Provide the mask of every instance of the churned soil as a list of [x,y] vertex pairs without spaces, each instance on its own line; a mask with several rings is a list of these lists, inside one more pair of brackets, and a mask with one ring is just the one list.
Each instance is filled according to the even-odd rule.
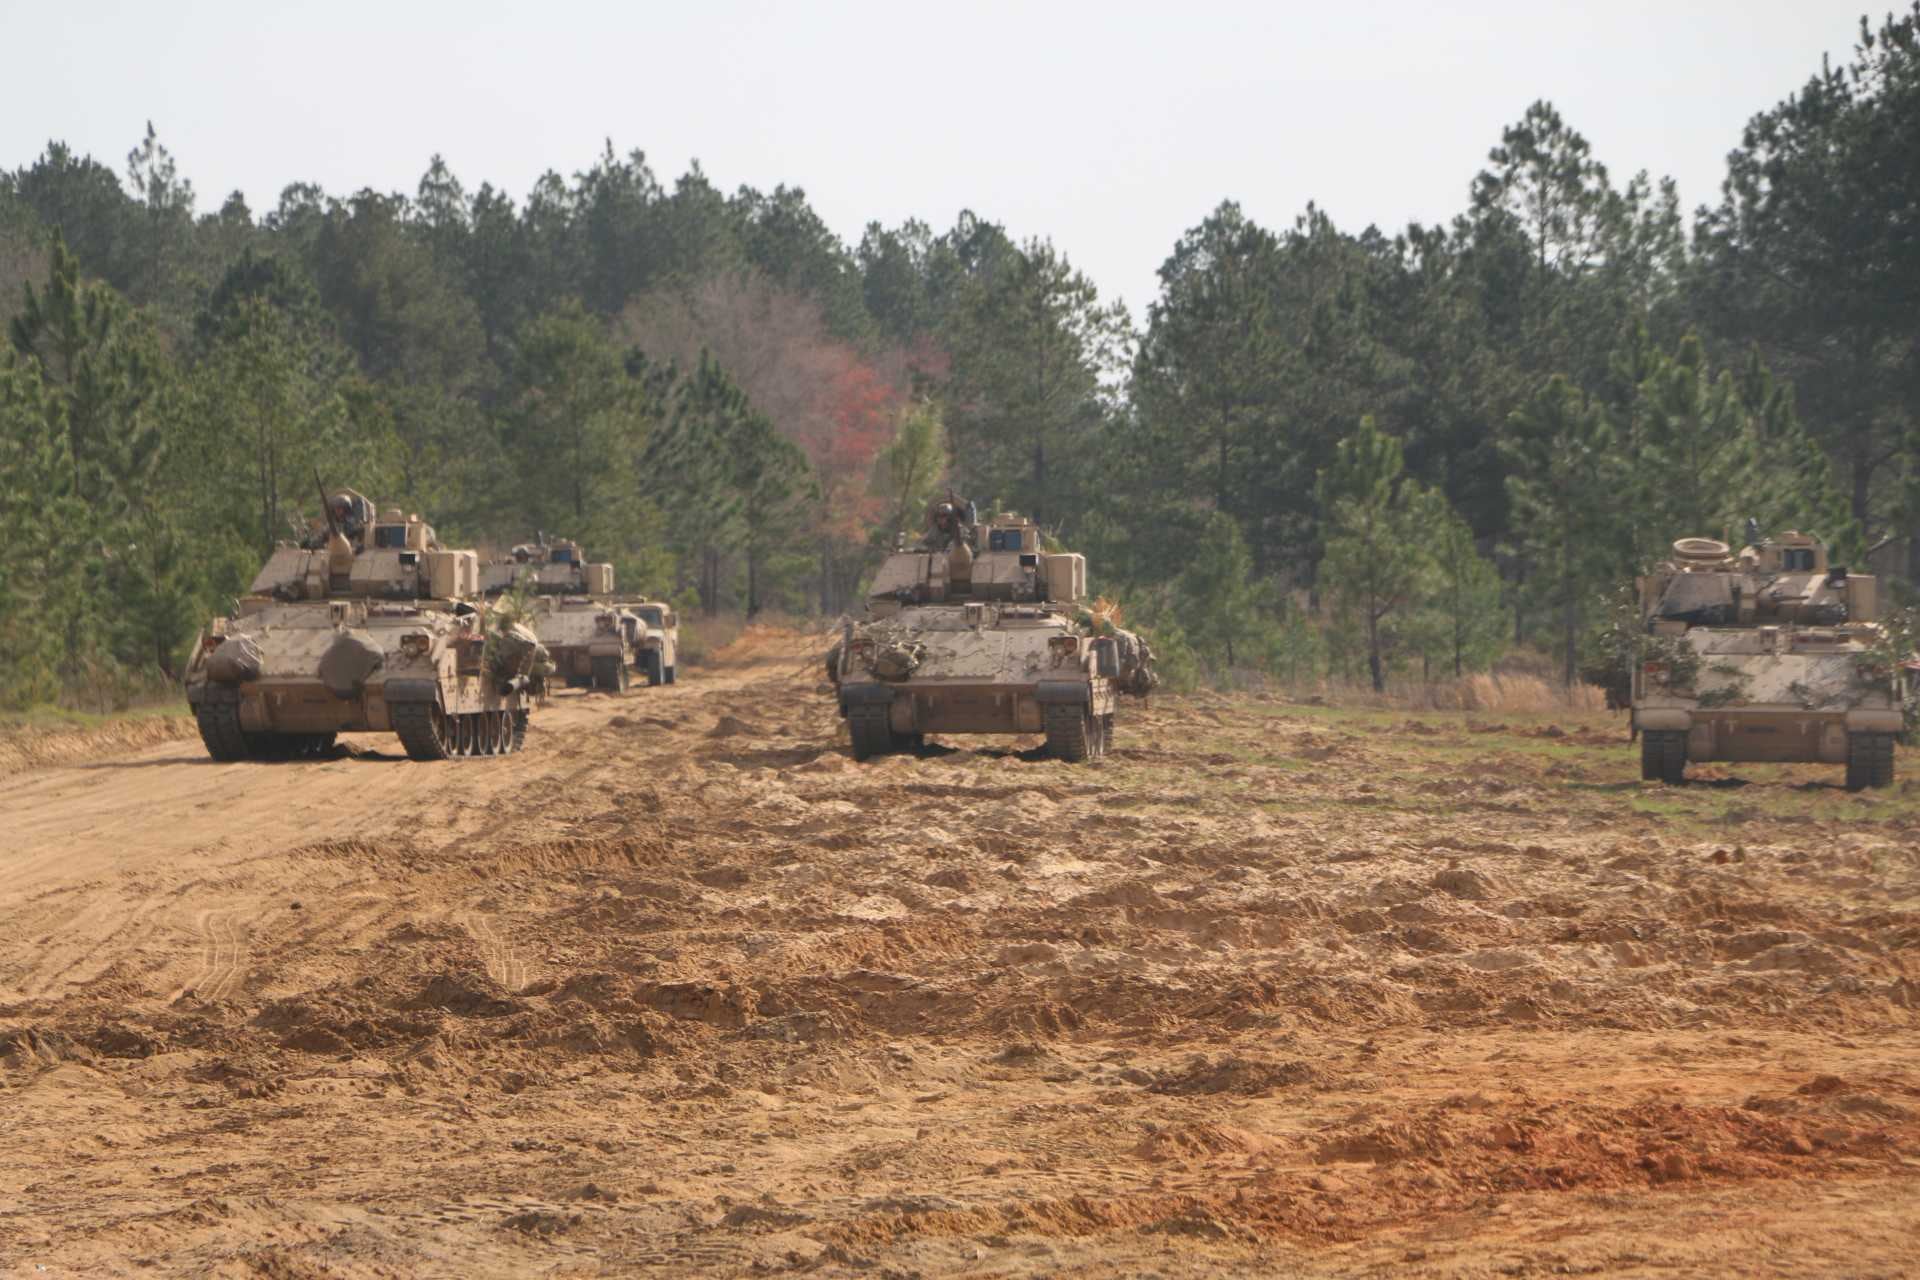
[[371,735],[316,763],[213,764],[190,738],[21,757],[0,784],[0,1274],[354,1277],[558,1274],[1188,1275],[1909,1274],[1920,1236],[1920,786],[1849,796],[1833,768],[1716,766],[1683,788],[1646,784],[1618,719],[1343,710],[1266,697],[1205,695],[1124,706],[1113,754],[1083,767],[1039,759],[1034,740],[956,739],[861,766],[851,760],[809,636],[752,631],[676,686],[556,697],[517,757],[420,765]]

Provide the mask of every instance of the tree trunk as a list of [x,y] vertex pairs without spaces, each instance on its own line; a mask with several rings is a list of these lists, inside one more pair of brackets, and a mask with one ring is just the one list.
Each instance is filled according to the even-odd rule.
[[1385,693],[1383,665],[1381,656],[1378,626],[1378,619],[1369,609],[1368,630],[1369,668],[1373,690],[1377,693]]
[[1221,434],[1218,443],[1218,471],[1216,487],[1216,509],[1224,513],[1228,511],[1227,491],[1228,487],[1228,464],[1227,415],[1223,409],[1222,416]]
[[1870,497],[1871,480],[1876,469],[1871,456],[1870,437],[1866,432],[1855,431],[1850,467],[1851,473],[1851,497],[1850,502],[1852,513],[1864,532],[1869,529]]
[[1570,580],[1567,584],[1567,597],[1564,608],[1565,642],[1564,669],[1563,683],[1570,688],[1575,684],[1577,676],[1577,662],[1579,607],[1577,599],[1573,593],[1573,585]]
[[747,580],[747,592],[746,615],[750,620],[760,612],[761,607],[759,595],[759,553],[753,545],[749,544],[746,554]]
[[1034,509],[1030,516],[1036,525],[1043,524],[1043,515],[1046,505],[1046,464],[1044,440],[1036,437],[1034,448],[1033,471],[1034,495]]
[[1521,566],[1516,566],[1514,581],[1513,608],[1514,621],[1513,642],[1516,648],[1523,644],[1525,637],[1525,620],[1522,589],[1525,581],[1524,561]]

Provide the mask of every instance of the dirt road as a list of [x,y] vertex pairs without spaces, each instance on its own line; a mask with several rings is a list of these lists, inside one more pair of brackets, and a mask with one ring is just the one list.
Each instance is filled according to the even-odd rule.
[[216,765],[190,739],[0,781],[0,1274],[328,1277],[561,1274],[1190,1275],[1909,1274],[1920,1234],[1920,788],[1854,798],[1819,769],[1716,771],[1683,790],[1641,784],[1618,723],[1350,713],[1259,698],[1164,699],[1124,720],[1116,753],[1084,768],[1026,758],[1004,743],[854,765],[803,638],[752,631],[706,672],[622,697],[566,694],[536,717],[526,753],[501,760],[416,765],[376,737],[325,763]]

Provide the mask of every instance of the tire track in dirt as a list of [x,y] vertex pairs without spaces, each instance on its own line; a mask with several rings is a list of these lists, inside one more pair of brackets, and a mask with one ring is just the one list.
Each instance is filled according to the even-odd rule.
[[195,914],[193,923],[200,945],[200,967],[169,998],[170,1003],[189,993],[204,1004],[218,1003],[234,995],[244,977],[249,954],[249,933],[230,910],[202,909]]
[[[235,766],[226,805],[135,850],[110,843],[177,761],[111,775],[130,795],[37,777],[30,817],[65,844],[28,856],[29,884],[0,880],[0,925],[76,882],[104,903],[175,899],[142,963],[201,986],[197,1002],[70,986],[0,1019],[0,1115],[31,1213],[0,1217],[0,1253],[72,1268],[139,1256],[164,1275],[248,1265],[267,1274],[587,1271],[993,1274],[1602,1272],[1623,1264],[1701,1276],[1736,1268],[1810,1272],[1837,1255],[1890,1274],[1906,1264],[1920,1163],[1918,828],[1838,809],[1798,825],[1726,822],[1706,832],[1632,806],[1705,804],[1711,789],[1647,793],[1595,724],[1555,739],[1403,714],[1379,724],[1254,696],[1163,699],[1124,716],[1118,752],[1082,769],[959,741],[855,767],[801,637],[753,634],[716,670],[621,698],[562,695],[540,713],[525,754],[483,769],[358,756],[296,771]],[[1739,1223],[1783,1223],[1758,1244]]]
[[489,916],[485,912],[471,911],[462,914],[461,921],[479,948],[487,976],[508,992],[518,992],[530,985],[527,967],[514,948],[502,938]]
[[156,935],[153,917],[165,902],[157,896],[140,897],[131,902],[105,900],[106,895],[97,893],[94,898],[32,930],[36,938],[14,985],[21,999],[37,999],[52,996],[93,979],[119,961],[129,951]]

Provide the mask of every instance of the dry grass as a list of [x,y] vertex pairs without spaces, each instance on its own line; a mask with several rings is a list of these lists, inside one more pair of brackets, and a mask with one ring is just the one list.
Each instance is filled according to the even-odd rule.
[[197,731],[192,717],[169,710],[101,720],[90,717],[60,718],[39,715],[23,717],[9,725],[0,725],[0,777],[47,766],[73,764],[102,757],[115,756],[164,742],[192,736]]
[[[1607,711],[1603,690],[1583,683],[1571,687],[1527,673],[1494,672],[1430,682],[1401,678],[1389,680],[1386,692],[1377,694],[1367,682],[1317,681],[1286,684],[1271,682],[1267,686],[1295,700],[1316,700],[1332,706],[1409,710],[1461,711],[1514,714],[1541,713],[1599,713]],[[1235,682],[1230,688],[1245,692],[1253,682]]]
[[750,626],[771,632],[805,634],[822,633],[827,622],[817,616],[796,616],[769,610],[756,615],[750,622],[744,614],[732,612],[706,616],[693,612],[681,612],[677,662],[683,667],[711,665],[715,655],[737,642]]

